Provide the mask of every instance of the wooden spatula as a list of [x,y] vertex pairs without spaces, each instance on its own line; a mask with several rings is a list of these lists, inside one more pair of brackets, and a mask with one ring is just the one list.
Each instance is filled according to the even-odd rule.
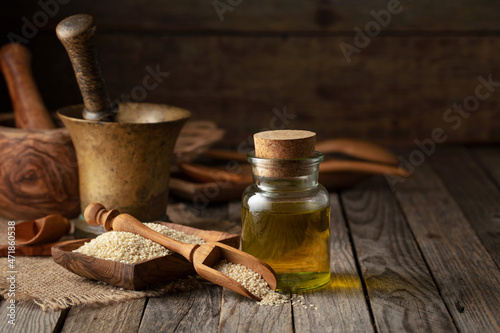
[[199,275],[207,280],[236,292],[246,297],[259,301],[262,299],[252,294],[245,288],[242,285],[213,268],[216,264],[222,260],[243,265],[260,274],[272,290],[275,290],[277,284],[276,275],[272,268],[259,259],[239,250],[218,242],[209,242],[201,245],[195,244],[188,244],[172,239],[154,231],[146,226],[129,214],[121,214],[116,210],[107,211],[104,206],[98,203],[93,203],[88,206],[84,213],[85,220],[90,224],[95,225],[102,225],[107,232],[112,230],[129,232],[140,235],[184,256],[188,261],[192,263],[196,271]]

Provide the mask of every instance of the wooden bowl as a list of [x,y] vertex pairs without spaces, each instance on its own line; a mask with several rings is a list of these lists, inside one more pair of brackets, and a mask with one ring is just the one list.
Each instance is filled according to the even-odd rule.
[[[193,265],[180,255],[176,253],[165,256],[130,264],[95,258],[79,253],[71,252],[85,243],[85,240],[74,240],[76,241],[60,246],[52,247],[52,256],[54,261],[63,267],[76,274],[90,279],[102,281],[129,290],[139,290],[150,289],[156,285],[181,278],[191,274],[196,274]],[[217,241],[233,247],[238,248],[240,239],[239,235],[215,231],[208,231],[171,223],[163,222],[155,222],[185,233],[199,237],[206,241]]]

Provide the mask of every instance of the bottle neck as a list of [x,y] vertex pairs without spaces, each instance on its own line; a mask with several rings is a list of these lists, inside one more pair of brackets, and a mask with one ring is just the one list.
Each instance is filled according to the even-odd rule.
[[316,152],[314,157],[299,159],[263,159],[253,157],[252,152],[248,156],[248,161],[252,164],[252,168],[254,184],[256,186],[264,191],[302,191],[311,189],[318,186],[319,164],[324,158],[321,153]]
[[265,191],[299,191],[308,190],[317,186],[318,184],[318,172],[316,171],[311,174],[301,176],[291,177],[272,177],[262,176],[254,172],[253,175],[254,185],[261,189]]

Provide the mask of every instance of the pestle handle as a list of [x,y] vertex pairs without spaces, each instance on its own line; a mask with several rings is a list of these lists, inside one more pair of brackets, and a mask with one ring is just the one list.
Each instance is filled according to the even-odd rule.
[[56,28],[56,33],[59,39],[64,46],[68,54],[72,64],[84,102],[83,117],[88,120],[101,121],[112,121],[116,112],[117,106],[111,101],[102,73],[102,69],[95,41],[95,23],[92,16],[85,14],[78,14],[69,17],[61,21]]
[[85,220],[92,225],[102,225],[106,231],[121,231],[130,232],[151,240],[171,250],[180,254],[192,263],[194,251],[200,246],[197,244],[188,244],[172,239],[157,232],[149,228],[132,216],[128,214],[121,214],[116,210],[107,211],[103,205],[98,203],[93,203],[88,205],[84,213]]
[[31,70],[31,56],[30,52],[25,46],[15,43],[7,44],[0,49],[0,66],[6,80],[11,98],[15,116],[16,127],[24,129],[52,129],[56,127],[50,116],[44,104],[39,91],[33,77]]

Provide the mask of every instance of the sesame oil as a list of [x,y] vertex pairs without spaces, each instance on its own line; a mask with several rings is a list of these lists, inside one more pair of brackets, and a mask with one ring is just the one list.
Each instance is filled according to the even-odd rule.
[[242,214],[243,227],[242,234],[242,250],[259,258],[271,266],[277,274],[278,290],[285,291],[303,290],[316,288],[328,282],[330,278],[330,258],[329,254],[330,234],[329,230],[330,212],[330,207],[309,211],[303,209],[303,205],[295,203],[286,205],[276,205],[281,208],[270,211],[252,211],[243,207]]

